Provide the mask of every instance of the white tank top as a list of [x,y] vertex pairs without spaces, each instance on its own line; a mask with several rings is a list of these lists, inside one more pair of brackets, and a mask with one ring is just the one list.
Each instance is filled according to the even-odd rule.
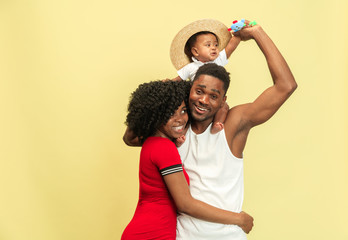
[[[230,150],[225,135],[224,129],[216,134],[210,134],[211,125],[201,134],[195,134],[190,127],[186,134],[186,139],[182,146],[178,148],[184,167],[189,176],[190,182],[190,190],[193,197],[197,199],[219,208],[236,212],[241,212],[244,192],[243,169],[243,159],[235,157]],[[177,224],[177,240],[184,240],[217,239],[222,240],[246,240],[246,235],[242,229],[236,225],[229,225],[213,223],[197,219],[184,214],[179,214]]]

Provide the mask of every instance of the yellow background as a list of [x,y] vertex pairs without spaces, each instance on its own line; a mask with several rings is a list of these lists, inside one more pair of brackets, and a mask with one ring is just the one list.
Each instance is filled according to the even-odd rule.
[[[126,111],[130,93],[141,83],[152,80],[175,77],[176,73],[169,59],[169,47],[174,36],[186,24],[201,18],[215,18],[229,26],[233,20],[243,18],[257,21],[272,38],[287,60],[299,85],[298,89],[278,113],[267,123],[252,130],[245,152],[245,196],[244,209],[255,218],[255,227],[249,236],[249,240],[293,239],[339,240],[348,239],[348,151],[347,74],[348,54],[348,3],[343,0],[305,1],[301,0],[201,1],[137,1],[27,0],[0,0],[0,240],[104,240],[119,239],[124,228],[133,215],[138,195],[138,159],[140,148],[128,148],[122,141]],[[232,81],[228,96],[230,106],[254,100],[271,82],[264,58],[254,41],[240,44],[226,68],[231,72]]]

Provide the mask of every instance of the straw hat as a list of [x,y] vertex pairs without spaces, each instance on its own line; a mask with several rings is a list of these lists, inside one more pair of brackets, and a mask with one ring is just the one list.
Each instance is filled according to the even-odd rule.
[[180,30],[174,38],[171,45],[170,50],[170,57],[172,62],[174,66],[177,70],[192,62],[187,56],[184,51],[185,49],[185,45],[188,39],[193,35],[198,32],[204,31],[208,31],[214,33],[218,37],[219,45],[219,49],[220,51],[224,49],[229,41],[231,37],[231,33],[229,32],[227,27],[222,23],[216,20],[212,19],[202,19],[191,23]]

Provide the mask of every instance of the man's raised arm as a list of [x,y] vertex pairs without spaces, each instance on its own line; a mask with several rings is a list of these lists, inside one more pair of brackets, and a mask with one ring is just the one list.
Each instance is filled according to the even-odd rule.
[[272,78],[274,84],[263,92],[254,102],[240,106],[242,111],[242,121],[249,125],[250,128],[263,123],[272,117],[280,107],[290,96],[294,92],[297,87],[297,84],[288,65],[278,49],[269,37],[259,25],[256,25],[251,27],[247,27],[236,33],[240,36],[243,41],[254,39],[263,53],[266,59]]
[[250,129],[255,126],[263,123],[270,119],[297,88],[297,84],[285,60],[273,42],[259,25],[252,26],[248,26],[249,22],[246,20],[247,27],[245,27],[236,33],[241,39],[243,41],[254,39],[265,56],[271,75],[273,81],[273,85],[265,90],[254,102],[240,105],[234,107],[229,110],[225,123],[225,131],[227,140],[231,150],[234,155],[240,157],[242,156]]

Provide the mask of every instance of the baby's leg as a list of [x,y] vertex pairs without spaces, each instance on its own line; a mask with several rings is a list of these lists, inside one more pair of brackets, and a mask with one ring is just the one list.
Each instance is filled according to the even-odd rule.
[[175,143],[176,147],[180,147],[185,141],[186,139],[185,135],[183,135],[180,137],[175,139]]
[[180,147],[185,141],[186,139],[185,135],[188,129],[189,125],[188,123],[185,127],[184,132],[183,130],[183,135],[178,138],[175,139],[175,141],[176,147]]
[[214,118],[212,127],[211,132],[213,134],[214,134],[220,131],[224,128],[224,123],[226,119],[229,108],[228,103],[227,105],[226,101],[223,107],[219,109]]

